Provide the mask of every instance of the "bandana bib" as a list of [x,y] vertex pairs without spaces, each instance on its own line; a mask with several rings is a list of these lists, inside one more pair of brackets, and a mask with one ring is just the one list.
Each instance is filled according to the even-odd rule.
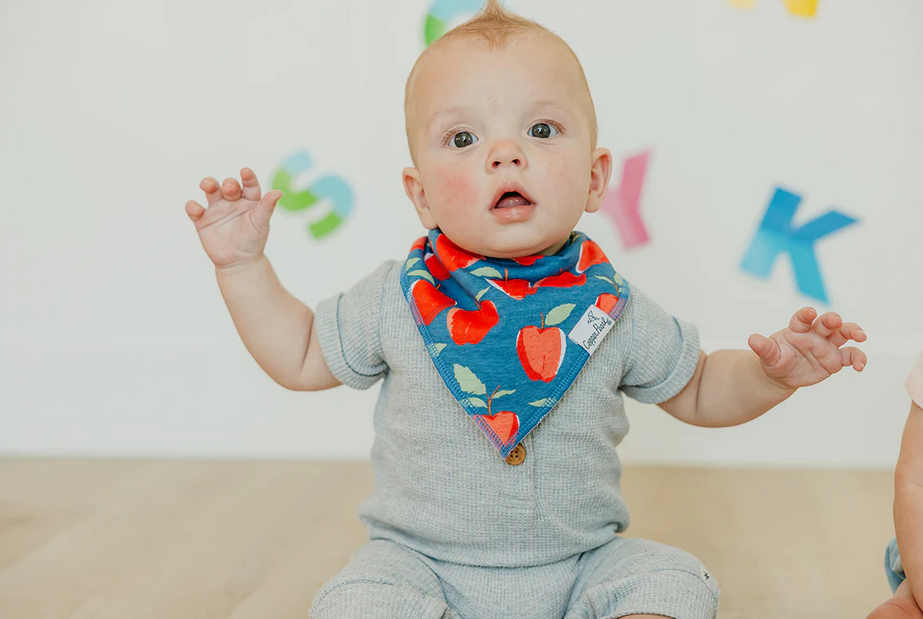
[[401,271],[401,287],[434,365],[457,401],[504,457],[554,408],[624,309],[629,297],[629,287],[615,271],[599,246],[577,231],[557,254],[509,259],[486,258],[465,252],[437,229],[414,243]]

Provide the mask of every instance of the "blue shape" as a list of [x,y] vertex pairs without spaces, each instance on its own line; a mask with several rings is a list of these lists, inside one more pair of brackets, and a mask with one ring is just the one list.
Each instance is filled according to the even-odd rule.
[[885,553],[885,567],[887,579],[893,593],[906,578],[900,556],[896,538],[889,543]]
[[741,264],[743,270],[764,279],[768,277],[777,256],[784,251],[791,255],[797,286],[801,292],[808,296],[827,303],[827,298],[813,244],[821,238],[859,221],[833,210],[797,228],[792,227],[792,221],[802,197],[777,187],[763,220],[750,245]]
[[431,16],[441,20],[447,24],[460,14],[471,12],[476,12],[481,6],[480,0],[436,0],[429,12]]
[[312,167],[312,161],[307,151],[299,151],[288,158],[284,163],[282,167],[292,176],[305,172]]
[[314,181],[309,190],[319,198],[328,200],[331,204],[331,210],[343,219],[346,219],[352,210],[353,206],[353,193],[351,187],[347,184],[345,180],[337,176],[326,176]]

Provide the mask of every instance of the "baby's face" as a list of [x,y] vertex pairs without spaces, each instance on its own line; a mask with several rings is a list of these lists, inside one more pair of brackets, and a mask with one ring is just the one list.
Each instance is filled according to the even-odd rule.
[[515,36],[504,47],[490,50],[483,42],[465,38],[450,40],[419,61],[409,91],[408,128],[417,166],[404,171],[405,188],[426,228],[438,227],[455,243],[473,253],[502,258],[557,251],[562,246],[584,211],[592,212],[600,207],[608,181],[612,158],[605,149],[593,149],[592,104],[576,60],[562,44],[541,32]]

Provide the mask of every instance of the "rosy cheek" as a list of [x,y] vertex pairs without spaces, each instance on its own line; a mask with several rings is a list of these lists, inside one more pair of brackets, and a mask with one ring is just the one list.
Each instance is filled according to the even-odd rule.
[[581,178],[578,174],[575,166],[565,161],[557,161],[559,162],[550,163],[545,171],[545,178],[552,179],[553,185],[561,189],[570,188],[574,183],[576,179]]
[[439,195],[444,205],[454,207],[461,207],[473,201],[475,196],[475,192],[473,184],[467,175],[459,174],[458,171],[447,170],[440,172],[437,180],[439,188]]
[[560,162],[550,162],[543,167],[539,177],[545,180],[547,186],[558,188],[563,187],[562,183],[566,183],[571,178],[573,173],[571,169],[567,164]]

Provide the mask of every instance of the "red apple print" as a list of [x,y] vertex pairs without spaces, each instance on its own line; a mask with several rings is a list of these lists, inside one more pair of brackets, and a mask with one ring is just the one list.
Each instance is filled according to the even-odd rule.
[[462,310],[458,308],[451,309],[447,316],[447,327],[454,342],[459,345],[479,343],[486,335],[499,321],[499,316],[494,303],[488,300],[483,302],[477,310]]
[[517,351],[519,359],[527,376],[534,381],[550,382],[555,378],[563,360],[566,348],[566,341],[564,332],[556,327],[542,328],[532,325],[521,329],[517,337]]
[[439,314],[447,308],[456,305],[455,301],[439,291],[434,285],[427,280],[423,279],[419,279],[412,284],[411,291],[416,305],[421,315],[424,324],[429,325],[435,318]]
[[514,261],[521,265],[526,266],[530,266],[532,265],[543,257],[542,255],[534,255],[532,256],[524,256],[526,257],[513,258]]
[[429,253],[425,256],[424,261],[431,274],[438,280],[445,280],[449,278],[450,274],[443,264],[435,254]]
[[618,296],[608,293],[604,293],[599,295],[596,301],[595,306],[608,314],[610,314],[617,304],[619,300]]
[[488,279],[489,283],[502,291],[514,299],[521,300],[530,295],[534,294],[537,289],[530,284],[527,280],[494,280]]
[[436,252],[443,265],[450,271],[454,271],[460,268],[465,268],[478,261],[484,259],[483,256],[475,255],[468,252],[459,247],[450,240],[443,234],[438,237],[436,243]]
[[413,244],[410,251],[414,251],[419,249],[423,249],[425,246],[428,238],[424,236],[417,239]]
[[504,444],[509,442],[510,438],[516,435],[519,428],[519,420],[517,415],[509,411],[503,411],[493,415],[481,415],[480,417],[483,422],[493,430],[493,431]]
[[567,287],[580,286],[586,284],[586,274],[576,275],[570,272],[563,272],[561,274],[544,278],[538,281],[535,285],[537,287]]
[[577,273],[582,273],[587,270],[590,266],[608,262],[607,258],[603,251],[598,244],[590,240],[585,240],[581,247],[577,268]]

